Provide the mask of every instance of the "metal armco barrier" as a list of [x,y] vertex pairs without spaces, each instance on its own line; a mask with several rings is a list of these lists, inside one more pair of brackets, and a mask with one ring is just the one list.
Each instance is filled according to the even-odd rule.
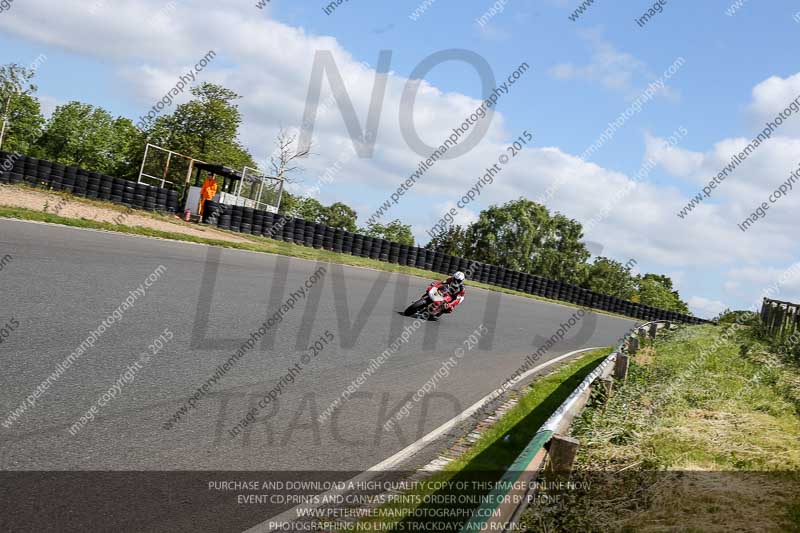
[[[16,184],[24,183],[47,190],[67,192],[83,198],[103,200],[125,205],[136,209],[167,212],[178,212],[178,196],[176,191],[158,188],[74,167],[22,155],[0,152],[0,183]],[[8,170],[2,169],[10,166]]]
[[[692,324],[701,324],[709,321],[687,315],[655,308],[590,291],[571,284],[542,278],[538,276],[448,255],[439,252],[365,236],[320,224],[241,206],[231,206],[209,201],[204,206],[203,222],[221,229],[266,237],[306,246],[418,268],[443,274],[449,274],[456,270],[470,271],[470,279],[491,285],[644,320],[667,320]],[[138,209],[175,212],[179,210],[177,192],[25,156],[0,152],[0,183],[26,183],[47,189],[67,192],[87,198],[106,200]],[[1,170],[4,161],[13,161],[13,168],[7,171]]]
[[510,532],[521,516],[527,505],[527,497],[531,490],[525,490],[524,485],[529,488],[536,479],[548,456],[548,444],[554,436],[567,432],[573,420],[582,410],[588,399],[594,382],[611,374],[619,357],[626,357],[625,352],[629,340],[638,339],[639,334],[648,334],[654,338],[658,328],[669,327],[670,321],[657,320],[638,326],[623,338],[618,347],[601,362],[562,403],[538,430],[529,443],[506,471],[490,493],[483,498],[481,504],[461,529],[459,533],[471,533],[495,531]]

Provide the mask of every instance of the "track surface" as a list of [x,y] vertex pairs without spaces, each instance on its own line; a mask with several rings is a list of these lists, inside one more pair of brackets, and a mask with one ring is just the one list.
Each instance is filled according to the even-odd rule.
[[[411,321],[397,313],[424,289],[425,279],[326,264],[327,274],[277,327],[212,388],[212,393],[169,431],[161,426],[270,314],[321,265],[284,257],[7,220],[0,221],[0,257],[8,253],[13,259],[0,273],[0,326],[13,318],[20,324],[0,345],[0,421],[6,417],[121,301],[161,264],[167,271],[94,345],[10,428],[0,427],[4,470],[362,470],[378,463],[456,415],[503,382],[534,349],[535,336],[550,337],[576,309],[470,288],[465,301],[454,315],[424,325],[359,388],[360,396],[343,404],[332,419],[319,424],[315,419]],[[276,409],[268,407],[259,415],[268,419],[234,439],[226,431],[301,358],[301,350],[328,330],[336,339],[286,387]],[[66,431],[166,327],[176,337],[137,374],[134,381],[75,437]],[[416,404],[397,432],[380,429],[387,416],[431,377],[482,322],[493,332],[465,355],[427,398]],[[601,315],[587,315],[541,361],[580,347],[612,345],[635,322]],[[212,298],[206,328],[203,323],[202,300]]]

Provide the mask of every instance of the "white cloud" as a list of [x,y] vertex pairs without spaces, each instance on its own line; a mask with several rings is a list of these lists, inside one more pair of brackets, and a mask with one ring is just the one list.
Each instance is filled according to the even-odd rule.
[[728,306],[722,302],[697,296],[692,296],[687,302],[691,311],[697,316],[713,318],[726,309],[728,309]]
[[633,88],[635,76],[647,73],[646,65],[631,54],[617,50],[613,45],[603,39],[599,30],[584,30],[578,33],[588,42],[591,48],[591,62],[581,66],[570,63],[563,63],[555,65],[550,71],[552,75],[558,79],[582,79],[599,82],[608,89],[629,91]]
[[[776,116],[787,108],[800,94],[800,72],[785,78],[773,76],[756,85],[752,91],[752,102],[748,108],[754,120],[760,126],[767,121],[773,121]],[[797,111],[793,110],[795,114],[787,121],[780,125],[780,134],[800,137],[800,116],[797,116]]]

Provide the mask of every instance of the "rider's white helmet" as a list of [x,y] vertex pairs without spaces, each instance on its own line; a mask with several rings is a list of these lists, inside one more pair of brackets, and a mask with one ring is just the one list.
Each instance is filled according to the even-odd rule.
[[463,283],[465,279],[465,275],[462,271],[458,271],[453,274],[453,279],[454,279],[460,283]]

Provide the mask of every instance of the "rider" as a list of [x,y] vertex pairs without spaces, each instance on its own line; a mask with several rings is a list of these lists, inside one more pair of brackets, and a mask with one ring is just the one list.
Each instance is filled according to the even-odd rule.
[[451,301],[444,305],[443,313],[452,313],[456,306],[460,304],[464,300],[465,292],[465,286],[464,284],[465,276],[463,272],[457,270],[453,275],[443,282],[440,282],[440,286],[451,295]]

